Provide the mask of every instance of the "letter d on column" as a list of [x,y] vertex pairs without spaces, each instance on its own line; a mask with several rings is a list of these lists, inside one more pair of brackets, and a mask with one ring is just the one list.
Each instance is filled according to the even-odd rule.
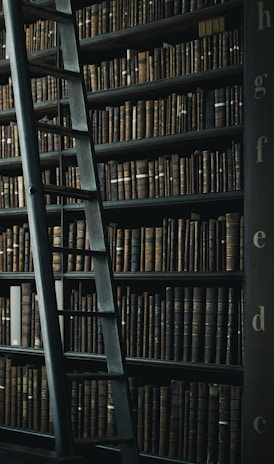
[[259,306],[259,313],[255,314],[252,320],[252,325],[254,330],[257,331],[265,331],[265,310],[264,306]]

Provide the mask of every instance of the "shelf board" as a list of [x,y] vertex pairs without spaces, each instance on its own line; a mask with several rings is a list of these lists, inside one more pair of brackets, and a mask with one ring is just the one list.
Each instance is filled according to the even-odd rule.
[[139,139],[114,143],[99,144],[95,145],[95,152],[97,161],[103,161],[111,159],[113,157],[124,157],[124,159],[131,159],[132,156],[136,157],[139,156],[143,158],[151,155],[160,154],[160,150],[164,151],[166,155],[185,150],[186,145],[195,145],[195,149],[206,146],[207,143],[210,147],[214,144],[216,149],[216,143],[224,143],[230,140],[241,140],[243,133],[243,125],[236,125],[217,128],[211,128],[198,131],[187,132]]
[[[221,271],[215,272],[205,271],[201,271],[189,272],[191,271],[174,272],[170,271],[166,272],[154,271],[150,272],[146,272],[114,272],[114,280],[116,283],[125,282],[146,282],[151,285],[154,282],[164,282],[162,283],[180,282],[181,284],[192,285],[196,284],[200,282],[206,285],[209,283],[221,284],[225,282],[226,285],[232,282],[242,283],[245,274],[241,271]],[[74,271],[72,272],[62,274],[64,278],[70,280],[86,280],[94,278],[94,272],[89,272]]]
[[166,95],[174,92],[183,93],[183,91],[190,90],[201,86],[214,88],[217,84],[217,87],[228,84],[232,81],[243,82],[243,65],[232,65],[218,69],[213,69],[201,72],[193,73],[166,79],[161,79],[145,83],[135,84],[117,88],[110,88],[105,90],[90,92],[88,94],[88,102],[91,108],[117,104],[129,100],[134,101],[140,99],[150,99],[155,97],[159,97],[159,94]]
[[[197,363],[168,360],[136,358],[126,357],[127,372],[129,376],[140,375],[143,371],[146,378],[148,374],[155,378],[164,368],[168,380],[175,378],[182,379],[207,379],[212,382],[218,382],[222,383],[222,379],[226,379],[227,383],[232,383],[237,385],[241,385],[243,380],[243,366],[234,365]],[[79,363],[80,362],[89,362],[92,358],[92,362],[104,364],[104,368],[106,368],[106,359],[104,355],[98,355],[94,354],[90,359],[90,355],[73,352],[65,352],[64,355],[68,361]]]
[[[13,219],[20,217],[20,219],[26,218],[26,220],[28,215],[27,208],[28,207],[22,207],[18,208],[0,208],[0,218],[7,220],[11,219],[15,220]],[[60,215],[62,211],[62,206],[59,204],[54,204],[50,205],[46,205],[46,213],[52,216],[56,215]]]

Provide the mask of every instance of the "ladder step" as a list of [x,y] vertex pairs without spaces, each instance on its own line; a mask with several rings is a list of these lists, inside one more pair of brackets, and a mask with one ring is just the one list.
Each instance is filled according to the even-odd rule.
[[43,185],[44,193],[50,194],[48,193],[50,193],[65,197],[77,198],[78,199],[89,200],[96,199],[98,195],[97,190],[93,190],[81,189],[70,187],[60,185],[50,184],[45,184]]
[[62,136],[66,136],[74,138],[80,138],[89,137],[90,135],[88,131],[82,131],[70,128],[57,125],[41,123],[42,122],[37,121],[36,124],[37,129],[38,129],[46,133],[54,133]]
[[66,375],[67,379],[72,381],[75,380],[120,380],[124,379],[124,374],[120,373],[100,372],[92,373],[94,372],[82,372],[80,373],[66,373]]
[[24,11],[24,16],[30,16],[28,17],[39,19],[43,19],[61,22],[69,22],[69,24],[72,20],[72,16],[69,14],[62,12],[58,11],[55,9],[51,7],[47,6],[40,6],[36,4],[23,1],[22,3],[23,13]]
[[65,255],[66,254],[78,255],[89,256],[106,256],[106,251],[104,250],[91,250],[74,248],[64,247],[52,247],[52,252],[60,253]]
[[112,437],[106,437],[86,438],[76,438],[74,439],[74,443],[75,445],[80,447],[96,445],[118,444],[123,443],[129,443],[133,441],[132,437],[126,437],[114,436]]
[[36,62],[30,62],[29,64],[29,68],[31,72],[42,76],[46,75],[50,75],[61,79],[68,80],[75,80],[80,78],[81,74],[76,72],[57,67],[58,66],[47,65],[38,61],[34,61]]
[[65,310],[58,310],[58,315],[72,316],[91,317],[95,317],[93,318],[99,317],[97,318],[104,317],[116,318],[116,313],[112,311],[83,311]]

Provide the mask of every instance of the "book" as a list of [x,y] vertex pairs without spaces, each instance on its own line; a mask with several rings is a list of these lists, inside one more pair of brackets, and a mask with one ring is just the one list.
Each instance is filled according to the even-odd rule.
[[192,321],[191,346],[191,362],[200,362],[204,348],[204,336],[205,328],[204,330],[205,314],[205,288],[201,287],[193,287],[193,298]]
[[204,345],[204,362],[207,363],[215,362],[216,346],[217,324],[217,295],[218,289],[215,287],[207,287],[205,297],[205,322]]
[[31,347],[31,330],[32,308],[32,284],[28,282],[22,282],[21,285],[21,325],[22,323],[21,330],[21,346],[26,347]]

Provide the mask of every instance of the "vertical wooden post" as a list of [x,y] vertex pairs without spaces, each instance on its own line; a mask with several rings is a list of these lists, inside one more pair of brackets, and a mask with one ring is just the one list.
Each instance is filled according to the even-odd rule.
[[274,189],[273,175],[274,171],[274,63],[273,59],[274,45],[274,3],[270,0],[245,0],[245,159],[245,257],[245,319],[244,323],[245,333],[243,427],[243,464],[257,462],[274,462],[273,432],[274,428],[274,366],[273,362],[274,344],[274,215],[273,211]]

